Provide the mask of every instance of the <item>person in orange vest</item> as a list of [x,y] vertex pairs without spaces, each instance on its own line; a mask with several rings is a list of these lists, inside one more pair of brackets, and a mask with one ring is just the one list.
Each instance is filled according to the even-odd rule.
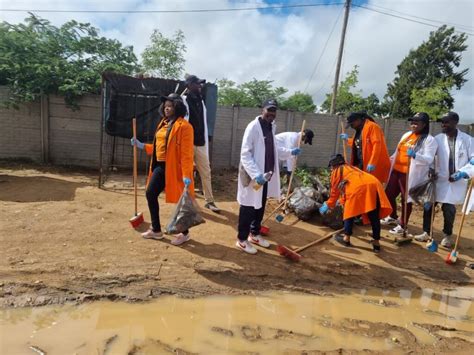
[[[150,167],[147,182],[146,195],[152,223],[149,230],[141,234],[144,239],[163,239],[160,222],[158,196],[164,189],[167,203],[177,203],[182,195],[185,185],[189,190],[190,194],[194,197],[193,169],[194,141],[193,127],[184,118],[187,110],[180,96],[175,93],[161,97],[162,104],[159,110],[162,118],[157,127],[154,139],[152,144],[145,144],[137,140],[131,139],[131,144],[136,146],[140,149],[145,149],[146,153],[151,156]],[[177,245],[182,244],[190,239],[189,231],[185,231],[174,237],[170,244]]]
[[346,140],[351,149],[351,157],[350,164],[358,168],[375,176],[382,184],[388,181],[390,166],[390,160],[384,134],[382,128],[365,112],[362,111],[358,112],[353,112],[346,118],[347,124],[346,128],[350,127],[355,130],[354,138],[348,138],[347,132],[340,135],[341,139]]
[[346,163],[342,155],[338,154],[330,158],[329,165],[331,168],[331,175],[330,182],[331,186],[329,199],[322,205],[319,211],[322,215],[326,213],[331,209],[335,207],[338,201],[343,207],[344,233],[335,236],[335,240],[344,246],[351,247],[350,238],[353,234],[353,227],[354,221],[357,216],[362,215],[364,223],[371,222],[373,242],[372,240],[373,251],[376,253],[380,252],[380,236],[381,230],[380,219],[389,215],[392,210],[390,203],[386,195],[382,185],[378,179],[372,175]]

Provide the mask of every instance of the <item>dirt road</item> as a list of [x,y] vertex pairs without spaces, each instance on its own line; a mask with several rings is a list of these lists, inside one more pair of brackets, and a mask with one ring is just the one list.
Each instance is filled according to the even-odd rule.
[[[445,264],[446,249],[434,254],[428,252],[420,242],[397,248],[387,237],[382,240],[382,251],[378,256],[372,253],[368,238],[363,230],[358,229],[359,238],[353,238],[354,248],[345,249],[329,241],[303,252],[304,258],[298,263],[292,263],[277,254],[276,243],[297,247],[322,236],[330,230],[320,225],[317,219],[308,223],[299,221],[290,215],[281,225],[271,220],[270,250],[261,250],[256,256],[247,255],[235,248],[238,205],[235,201],[236,176],[234,172],[214,173],[214,186],[218,204],[224,211],[219,215],[203,210],[206,223],[191,230],[192,240],[181,247],[171,246],[169,236],[162,241],[144,240],[138,234],[149,226],[146,222],[139,231],[132,229],[128,221],[133,213],[133,196],[130,190],[121,190],[118,185],[109,190],[98,189],[96,174],[58,168],[45,168],[3,163],[0,170],[0,307],[40,305],[101,299],[139,301],[157,297],[164,294],[175,294],[186,297],[221,294],[226,295],[244,294],[272,290],[285,290],[316,294],[344,293],[349,289],[363,289],[378,288],[392,290],[430,287],[436,291],[447,287],[472,286],[474,271],[467,266],[474,260],[474,238],[473,217],[468,217],[461,242],[460,260],[453,267]],[[162,222],[166,223],[174,207],[160,199]],[[143,211],[147,223],[150,219],[142,189],[139,198],[139,210]],[[412,232],[419,232],[421,223],[420,212],[414,212]],[[440,240],[442,218],[437,218],[436,229]],[[198,200],[200,206],[204,204],[201,196]]]

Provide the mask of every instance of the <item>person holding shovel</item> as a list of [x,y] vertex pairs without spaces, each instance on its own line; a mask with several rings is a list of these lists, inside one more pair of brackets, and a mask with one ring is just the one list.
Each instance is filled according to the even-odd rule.
[[331,209],[335,207],[338,201],[343,205],[344,234],[335,235],[335,240],[342,245],[346,247],[351,246],[350,239],[353,233],[353,226],[355,217],[361,215],[365,224],[370,221],[372,228],[372,240],[373,251],[377,254],[380,250],[380,231],[381,233],[380,219],[390,214],[392,210],[390,203],[379,180],[374,176],[355,167],[346,163],[343,156],[340,153],[332,157],[329,162],[329,166],[331,169],[330,186],[330,194],[329,198],[321,207],[319,211],[322,215],[326,213]]
[[[467,188],[470,168],[474,163],[474,141],[473,137],[457,129],[459,118],[457,112],[449,112],[440,119],[442,132],[435,137],[438,146],[436,171],[438,174],[438,178],[436,182],[436,202],[442,204],[442,208],[444,221],[443,232],[443,238],[440,245],[450,249],[453,245],[453,227],[456,214],[456,205],[462,205],[465,197]],[[431,226],[431,220],[427,220],[427,223],[423,225],[424,231],[429,230]],[[425,214],[431,214],[431,209],[424,211]]]
[[[304,129],[304,132],[284,132],[280,133],[275,136],[277,144],[280,146],[285,147],[289,149],[298,148],[298,142],[301,141],[301,143],[312,145],[312,142],[314,135],[313,131],[310,129]],[[290,157],[292,158],[286,160],[283,165],[286,175],[290,176],[293,170],[294,166],[294,161],[295,161],[294,157]]]
[[[148,231],[142,234],[143,238],[159,240],[163,238],[160,221],[159,212],[158,196],[164,189],[167,203],[177,203],[182,195],[185,185],[189,190],[190,194],[194,197],[193,168],[193,154],[194,148],[193,143],[194,135],[192,126],[183,118],[186,114],[186,107],[179,95],[174,93],[167,96],[161,96],[162,103],[159,110],[162,118],[157,127],[154,139],[152,144],[145,144],[137,140],[131,139],[131,144],[136,146],[140,149],[145,149],[146,153],[151,156],[149,173],[147,181],[146,195],[152,223]],[[190,239],[189,231],[185,231],[177,235],[171,242],[174,246],[182,244]]]
[[209,143],[206,106],[201,94],[202,86],[207,80],[201,79],[194,75],[186,75],[185,79],[186,87],[186,92],[182,95],[183,101],[186,106],[188,113],[185,117],[193,127],[194,131],[194,159],[195,165],[200,177],[206,203],[204,207],[216,213],[220,213],[220,209],[216,206],[213,195],[211,180],[211,172],[209,156]]
[[350,113],[346,120],[347,124],[346,128],[350,127],[355,130],[354,138],[348,138],[348,133],[341,133],[340,138],[346,141],[351,148],[351,153],[350,164],[360,169],[373,175],[383,184],[387,182],[389,174],[390,162],[388,151],[383,131],[379,125],[364,111]]
[[[433,136],[429,134],[430,118],[428,114],[424,112],[419,112],[409,119],[411,130],[402,136],[394,153],[391,158],[392,163],[389,181],[386,187],[386,193],[391,204],[392,208],[392,214],[381,221],[382,225],[398,224],[388,232],[397,235],[402,235],[406,236],[408,221],[411,214],[413,201],[407,192],[413,187],[427,180],[428,180],[429,168],[433,163],[437,148],[437,144]],[[402,206],[403,206],[400,221],[398,221],[396,198],[401,194]],[[424,236],[417,236],[417,240],[422,241],[426,241],[430,237]],[[431,220],[431,213],[429,217]]]
[[280,198],[279,160],[283,160],[301,153],[300,148],[289,149],[275,144],[275,120],[278,106],[277,101],[273,99],[264,101],[262,113],[247,125],[243,138],[240,157],[237,200],[240,204],[238,226],[238,239],[235,246],[245,252],[251,254],[257,253],[257,249],[252,244],[267,248],[271,244],[260,235],[261,224],[264,214],[267,197]]

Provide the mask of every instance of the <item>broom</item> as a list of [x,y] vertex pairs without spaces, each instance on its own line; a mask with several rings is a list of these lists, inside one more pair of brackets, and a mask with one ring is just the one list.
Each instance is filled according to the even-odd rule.
[[457,250],[459,241],[461,235],[462,229],[464,223],[465,217],[469,212],[468,208],[472,191],[473,183],[473,179],[471,179],[469,185],[469,186],[463,206],[462,213],[463,213],[458,231],[454,248],[448,255],[445,261],[446,261],[447,264],[454,264],[457,260],[458,254]]
[[336,231],[331,232],[325,236],[317,240],[307,244],[294,250],[291,249],[283,245],[278,245],[277,248],[278,253],[286,258],[296,262],[300,260],[302,256],[298,253],[310,247],[320,243],[331,238],[334,235],[340,233],[344,231],[344,229],[341,229]]
[[[297,160],[298,156],[294,156],[294,164],[288,185],[288,188],[286,197],[284,202],[283,211],[286,211],[287,204],[289,199],[291,188],[292,183],[295,171],[296,171]],[[301,139],[305,128],[306,122],[304,119],[303,121],[300,133],[300,138],[298,141],[298,146],[296,147],[300,148],[301,144]],[[278,215],[277,214],[276,219],[278,222],[282,222],[284,218],[284,216],[282,215]]]
[[[436,252],[438,249],[438,245],[436,241],[433,237],[433,233],[434,225],[433,227],[435,214],[436,194],[436,185],[434,187],[434,192],[433,199],[431,207],[432,209],[431,214],[430,235],[429,233],[430,238],[427,242],[426,244],[426,248],[431,252]],[[434,158],[434,170],[436,167],[436,155]],[[433,172],[434,176],[435,174],[435,169]],[[436,183],[436,179],[434,183],[436,184]]]
[[[135,212],[133,217],[129,220],[133,228],[137,228],[144,220],[142,212],[138,213],[137,210],[137,147],[134,143],[133,150],[133,176],[134,192]],[[132,122],[133,128],[133,134],[134,142],[136,143],[136,118],[133,118]]]
[[[343,153],[344,159],[346,163],[350,163],[347,161],[346,144],[345,140],[342,140],[343,144]],[[343,122],[342,121],[340,122],[341,128],[341,133],[344,134],[345,134],[345,130]]]
[[395,243],[398,245],[411,242],[412,240],[410,237],[409,239],[407,235],[408,221],[407,215],[408,205],[408,199],[409,195],[408,190],[409,175],[411,162],[411,158],[409,155],[408,160],[406,178],[405,184],[404,199],[404,225],[402,239],[395,237]]
[[[262,235],[266,235],[270,232],[270,228],[263,225],[263,224],[271,218],[285,203],[285,201],[282,201],[261,223],[260,234]],[[292,192],[288,198],[290,198],[293,194],[295,192]]]

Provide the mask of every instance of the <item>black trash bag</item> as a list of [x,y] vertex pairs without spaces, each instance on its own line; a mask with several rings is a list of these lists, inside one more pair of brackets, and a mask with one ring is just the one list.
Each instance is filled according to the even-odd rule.
[[293,211],[298,218],[304,221],[311,219],[313,215],[317,212],[321,205],[316,200],[317,197],[319,197],[319,193],[313,188],[309,187],[299,187],[294,189],[293,195],[290,198],[288,202],[288,208]]
[[206,222],[199,212],[199,208],[191,196],[187,187],[186,187],[183,192],[178,202],[175,210],[166,228],[166,232],[169,234],[174,234],[181,233],[193,227]]
[[329,227],[334,230],[342,229],[344,225],[343,220],[343,207],[340,205],[336,205],[335,209],[328,210],[328,212],[320,217],[323,219],[321,220],[322,224]]
[[409,194],[415,203],[419,205],[426,206],[427,204],[431,204],[435,202],[435,192],[436,182],[437,176],[431,168],[427,180],[409,189]]

